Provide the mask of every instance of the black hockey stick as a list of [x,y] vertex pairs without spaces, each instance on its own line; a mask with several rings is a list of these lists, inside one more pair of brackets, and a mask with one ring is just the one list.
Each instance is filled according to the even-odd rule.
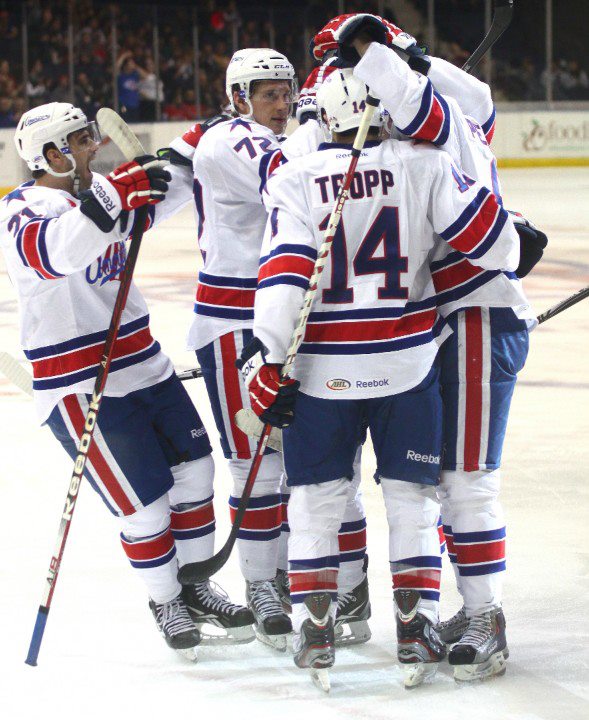
[[589,286],[587,286],[540,314],[537,318],[538,324],[542,323],[576,304],[589,296]]
[[494,12],[492,22],[488,32],[480,44],[471,55],[462,68],[465,72],[471,72],[489,50],[497,41],[509,26],[512,19],[514,7],[514,0],[495,0],[494,7]]
[[203,377],[203,373],[200,367],[194,368],[177,374],[178,379],[184,382],[191,379],[195,379]]
[[[53,555],[51,559],[25,664],[36,666],[42,640],[74,511],[81,482],[92,441],[103,394],[108,375],[123,312],[131,284],[134,270],[148,215],[148,208],[146,204],[137,210],[132,229],[132,240],[122,276],[103,350],[92,395],[79,444],[72,475],[61,519]],[[143,148],[121,118],[112,111],[98,118],[101,125],[123,152],[128,160],[145,153]]]
[[[292,337],[287,352],[287,357],[281,371],[282,378],[290,373],[299,347],[303,339],[310,310],[318,289],[318,284],[330,251],[334,236],[337,230],[359,158],[366,139],[374,111],[380,102],[367,94],[365,109],[354,142],[349,166],[340,188],[315,264]],[[272,428],[270,424],[265,424],[259,440],[232,525],[228,539],[220,550],[208,560],[186,564],[179,570],[178,579],[182,585],[192,584],[206,580],[219,571],[226,563],[231,553],[242,522]]]

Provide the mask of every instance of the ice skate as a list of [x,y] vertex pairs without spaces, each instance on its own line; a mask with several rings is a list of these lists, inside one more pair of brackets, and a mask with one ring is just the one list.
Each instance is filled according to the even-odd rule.
[[440,638],[446,645],[450,645],[459,641],[466,631],[469,624],[469,620],[466,616],[465,609],[463,605],[452,617],[445,621],[438,623],[435,629]]
[[425,681],[432,679],[436,673],[438,664],[446,655],[445,647],[436,632],[433,623],[422,614],[418,612],[418,607],[420,596],[417,591],[399,589],[394,592],[395,601],[397,606],[397,646],[398,659],[402,666],[404,674],[404,684],[406,688],[415,687]]
[[[231,603],[226,593],[217,585],[209,580],[192,585],[184,585],[182,591],[182,596],[192,619],[201,631],[203,645],[232,644],[248,643],[256,639],[253,627],[254,619],[252,612],[246,607]],[[211,626],[223,632],[204,632],[204,626]]]
[[293,639],[294,663],[300,668],[309,668],[313,682],[324,692],[330,692],[330,682],[328,668],[333,666],[335,659],[335,648],[334,627],[330,612],[331,599],[329,593],[315,593],[308,596],[304,601],[309,617],[303,622],[300,633],[295,635]]
[[149,605],[159,630],[169,647],[175,650],[192,662],[197,661],[196,647],[201,641],[200,632],[190,616],[181,595],[166,603],[160,603],[150,600]]
[[290,582],[287,570],[278,569],[275,580],[275,586],[282,604],[283,610],[289,615],[292,611],[292,604],[290,594]]
[[263,580],[259,581],[246,582],[246,595],[247,603],[254,616],[256,637],[263,643],[285,653],[287,645],[287,635],[292,632],[291,620],[284,611],[274,580]]
[[335,634],[336,646],[342,646],[365,643],[371,638],[371,632],[367,621],[371,616],[371,609],[368,590],[368,581],[366,576],[363,581],[352,590],[346,593],[338,594],[337,611],[335,626]]
[[506,661],[509,656],[505,630],[506,624],[502,608],[496,608],[471,618],[467,630],[459,641],[451,650],[449,656],[449,662],[454,668],[454,678],[458,681],[468,681],[479,680],[496,675],[503,675],[506,670]]

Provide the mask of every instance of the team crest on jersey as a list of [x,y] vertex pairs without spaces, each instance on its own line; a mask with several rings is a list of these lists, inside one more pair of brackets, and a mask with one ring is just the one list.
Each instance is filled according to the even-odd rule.
[[86,279],[89,284],[93,285],[97,283],[101,286],[107,282],[113,280],[120,280],[120,275],[124,269],[127,255],[124,243],[120,242],[116,242],[108,247],[105,253],[97,258],[86,270]]
[[326,382],[326,385],[328,389],[336,391],[343,391],[347,390],[351,388],[351,384],[348,380],[340,378],[334,378],[336,379],[331,379]]

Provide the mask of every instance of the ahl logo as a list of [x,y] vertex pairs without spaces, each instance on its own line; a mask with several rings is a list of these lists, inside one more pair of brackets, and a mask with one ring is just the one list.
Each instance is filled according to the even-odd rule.
[[351,384],[348,380],[339,378],[334,378],[336,379],[331,379],[326,382],[326,385],[328,389],[336,391],[343,391],[347,390],[351,388]]

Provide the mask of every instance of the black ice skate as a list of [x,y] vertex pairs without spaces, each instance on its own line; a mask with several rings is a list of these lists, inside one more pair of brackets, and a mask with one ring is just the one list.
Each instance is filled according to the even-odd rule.
[[282,652],[286,651],[287,643],[287,635],[292,632],[291,620],[284,611],[277,590],[275,580],[264,580],[258,581],[246,582],[246,597],[247,603],[254,616],[256,637],[262,642]]
[[191,661],[197,662],[196,647],[201,642],[201,636],[199,631],[189,614],[181,595],[168,602],[159,604],[150,599],[149,605],[159,630],[169,646]]
[[369,597],[367,576],[363,581],[352,590],[346,593],[338,594],[337,609],[335,629],[336,646],[342,646],[365,643],[371,638],[371,632],[367,621],[371,616],[371,609]]
[[402,666],[404,673],[404,684],[407,688],[416,686],[427,680],[432,679],[437,670],[438,664],[446,655],[445,646],[437,634],[432,622],[422,614],[418,612],[419,593],[414,590],[399,589],[394,591],[395,602],[397,607],[397,647],[398,659]]
[[283,610],[289,615],[292,611],[292,605],[290,593],[290,582],[287,570],[278,569],[275,580],[275,586],[282,604]]
[[505,630],[506,624],[502,608],[496,608],[481,614],[476,615],[469,620],[468,628],[460,640],[451,650],[449,656],[449,663],[454,666],[454,678],[459,681],[468,681],[484,679],[491,676],[504,674],[506,669],[506,661],[509,656]]
[[446,645],[450,645],[459,641],[466,631],[469,624],[469,620],[466,616],[465,609],[463,605],[452,617],[445,621],[441,622],[436,625],[436,631],[441,639]]
[[[217,585],[209,580],[192,585],[183,585],[182,596],[192,619],[201,631],[203,644],[235,644],[251,642],[255,639],[255,634],[252,626],[254,622],[253,614],[248,608],[231,603],[226,593]],[[225,632],[204,632],[205,625],[220,629]]]
[[325,692],[329,692],[330,688],[328,669],[333,666],[335,659],[335,649],[334,626],[330,613],[331,599],[329,593],[319,593],[309,594],[304,602],[309,616],[302,625],[300,634],[294,634],[293,641],[294,661],[298,668],[309,668],[314,683]]

